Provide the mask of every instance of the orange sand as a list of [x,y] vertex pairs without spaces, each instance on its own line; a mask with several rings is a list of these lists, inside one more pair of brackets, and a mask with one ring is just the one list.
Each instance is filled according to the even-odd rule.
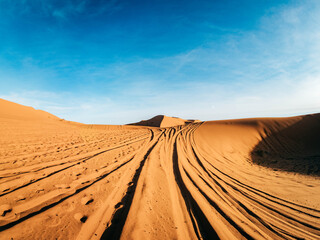
[[320,231],[320,115],[309,115],[289,118],[255,119],[203,122],[160,116],[130,126],[87,125],[64,121],[48,113],[0,99],[0,239],[200,239],[319,239]]

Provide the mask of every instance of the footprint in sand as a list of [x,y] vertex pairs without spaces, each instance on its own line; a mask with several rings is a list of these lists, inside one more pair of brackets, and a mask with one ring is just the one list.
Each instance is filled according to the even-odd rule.
[[26,199],[23,195],[19,195],[16,199],[17,203],[19,201],[22,201]]
[[87,219],[88,217],[81,213],[77,213],[74,215],[75,221],[76,219],[79,223],[80,222],[84,223]]
[[68,189],[71,187],[69,185],[65,184],[58,184],[54,186],[58,189]]
[[81,199],[81,204],[86,205],[87,205],[94,201],[94,199],[93,198],[89,196],[86,196]]
[[8,213],[12,211],[12,207],[8,204],[3,204],[5,205],[1,205],[0,208],[0,216],[4,216]]

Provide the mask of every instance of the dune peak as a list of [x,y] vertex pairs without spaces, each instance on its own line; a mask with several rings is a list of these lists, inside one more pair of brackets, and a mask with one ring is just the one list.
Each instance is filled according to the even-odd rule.
[[143,120],[139,122],[130,124],[129,125],[145,126],[154,127],[164,128],[168,127],[172,127],[182,125],[184,125],[195,122],[201,122],[198,120],[187,120],[177,117],[171,117],[164,115],[157,115],[147,120]]

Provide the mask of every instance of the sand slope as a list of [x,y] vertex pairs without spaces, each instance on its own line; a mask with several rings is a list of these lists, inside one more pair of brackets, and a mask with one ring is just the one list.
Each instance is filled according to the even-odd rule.
[[58,120],[59,118],[51,114],[41,110],[35,110],[34,108],[25,106],[5,100],[0,98],[0,118],[10,119],[29,120],[38,120],[36,121],[43,120]]
[[[184,239],[319,239],[320,231],[320,179],[316,171],[318,161],[310,161],[309,157],[316,157],[318,153],[318,136],[319,124],[317,120],[319,115],[277,119],[253,119],[196,123],[164,128],[149,128],[134,126],[81,125],[48,118],[42,121],[30,121],[21,119],[4,117],[0,114],[0,239]],[[284,169],[290,158],[299,159],[297,166],[301,166],[301,156],[312,171],[306,171],[299,167]],[[275,158],[278,160],[271,165],[264,163]]]

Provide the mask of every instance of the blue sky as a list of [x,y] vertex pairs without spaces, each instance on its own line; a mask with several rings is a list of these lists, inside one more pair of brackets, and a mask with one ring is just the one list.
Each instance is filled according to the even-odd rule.
[[141,1],[131,0],[125,1],[55,0],[22,0],[18,1],[0,0],[0,97],[9,100],[48,111],[62,118],[87,123],[123,124],[149,118],[158,114],[205,120],[252,117],[288,116],[316,112],[320,112],[320,1],[282,1],[276,0],[212,1],[174,1],[159,0]]

